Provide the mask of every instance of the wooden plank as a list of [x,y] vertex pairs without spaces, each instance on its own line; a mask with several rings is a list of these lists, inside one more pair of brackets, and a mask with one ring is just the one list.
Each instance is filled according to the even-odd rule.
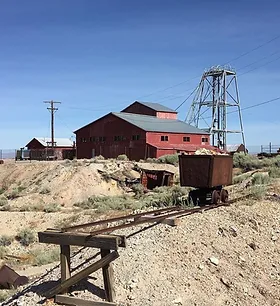
[[[70,246],[68,245],[61,245],[60,247],[61,253],[60,253],[61,271],[61,282],[62,282],[71,277],[70,268]],[[67,290],[63,292],[64,293],[68,292],[67,291]]]
[[66,233],[51,231],[46,231],[44,232],[38,232],[39,242],[44,243],[56,244],[63,245],[71,245],[91,247],[106,249],[117,250],[119,246],[121,247],[125,247],[125,236],[103,235],[99,235],[93,236],[89,234],[83,233],[76,233],[64,232]]
[[[115,298],[114,281],[113,269],[112,264],[105,265],[102,269],[104,284],[106,300],[110,302],[114,302]],[[110,250],[102,249],[101,250],[101,258],[103,258],[110,254]]]
[[93,301],[85,300],[68,296],[64,295],[56,295],[55,298],[55,303],[67,305],[80,306],[117,306],[115,305],[117,304],[108,302],[102,301]]
[[[163,219],[157,222],[160,223],[166,224],[172,226],[176,226],[180,223],[179,219],[178,219],[175,217],[170,217]],[[143,216],[138,218],[137,220],[144,220],[148,222],[154,223],[155,222],[154,219],[158,217],[156,216],[146,215],[148,216]]]
[[83,270],[72,276],[68,279],[62,282],[50,290],[45,293],[46,298],[50,298],[56,295],[57,294],[62,292],[73,285],[77,283],[99,269],[107,265],[114,260],[119,257],[119,255],[117,251],[113,251],[113,252],[107,255],[96,262],[92,264]]

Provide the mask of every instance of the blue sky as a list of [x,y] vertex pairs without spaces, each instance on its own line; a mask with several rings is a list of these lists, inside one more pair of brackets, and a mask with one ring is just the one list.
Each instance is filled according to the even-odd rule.
[[[111,111],[118,111],[136,100],[158,102],[175,109],[196,86],[205,68],[215,65],[225,63],[266,42],[280,34],[280,4],[275,0],[198,1],[170,0],[144,0],[140,1],[116,0],[80,0],[38,1],[2,0],[0,4],[0,102],[1,106],[0,133],[0,149],[23,147],[33,136],[49,136],[49,114],[43,101],[51,99],[62,102],[56,116],[56,137],[71,137],[72,131]],[[280,78],[280,37],[230,64],[240,73],[239,84],[241,106],[245,107],[275,98],[280,96],[279,84]],[[243,115],[247,144],[254,145],[266,144],[270,141],[280,145],[279,126],[280,100],[244,111]],[[179,109],[179,118],[185,119],[191,100]],[[237,117],[233,113],[230,122],[235,129]],[[240,138],[236,136],[229,141],[238,142]],[[243,67],[255,62],[252,66]]]

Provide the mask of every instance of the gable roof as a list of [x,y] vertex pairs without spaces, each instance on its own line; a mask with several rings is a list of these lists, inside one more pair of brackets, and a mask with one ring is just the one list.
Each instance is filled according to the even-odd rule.
[[121,112],[119,113],[111,113],[115,116],[145,131],[154,132],[180,133],[199,134],[205,135],[209,133],[188,124],[184,122],[179,120],[167,119],[158,118],[153,116],[142,115],[130,113]]
[[164,112],[173,113],[177,113],[176,111],[167,107],[163,105],[158,103],[146,102],[135,101],[134,103],[125,108],[122,112],[123,112],[128,108],[133,105],[133,104],[138,103],[145,106],[158,112]]
[[[71,139],[65,138],[55,138],[56,146],[57,147],[73,147],[73,141]],[[46,147],[51,145],[47,143],[51,143],[51,138],[45,137],[35,137],[25,146],[28,146],[31,141],[35,139],[36,140],[41,144]]]

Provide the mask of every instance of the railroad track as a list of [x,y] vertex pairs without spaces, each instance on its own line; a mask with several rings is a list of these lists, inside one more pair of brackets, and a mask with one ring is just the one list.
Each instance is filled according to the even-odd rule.
[[[112,233],[113,231],[139,225],[146,223],[165,223],[171,225],[177,225],[176,221],[178,218],[193,214],[218,208],[224,206],[228,206],[233,203],[239,200],[246,198],[246,196],[231,200],[226,203],[207,205],[199,207],[189,208],[185,208],[181,206],[176,206],[159,209],[140,213],[136,214],[131,214],[118,217],[95,221],[63,228],[60,230],[63,232],[74,232],[79,231],[79,233],[87,233],[93,236],[95,235]],[[123,221],[123,224],[115,224],[120,222]]]

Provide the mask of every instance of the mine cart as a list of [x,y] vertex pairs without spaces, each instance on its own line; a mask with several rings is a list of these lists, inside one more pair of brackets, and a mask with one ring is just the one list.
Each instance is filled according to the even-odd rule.
[[180,180],[181,186],[187,186],[197,188],[189,192],[189,199],[195,204],[208,204],[206,203],[216,204],[220,202],[220,201],[226,203],[228,200],[228,191],[222,188],[224,186],[232,184],[233,157],[229,155],[179,155],[179,160]]

